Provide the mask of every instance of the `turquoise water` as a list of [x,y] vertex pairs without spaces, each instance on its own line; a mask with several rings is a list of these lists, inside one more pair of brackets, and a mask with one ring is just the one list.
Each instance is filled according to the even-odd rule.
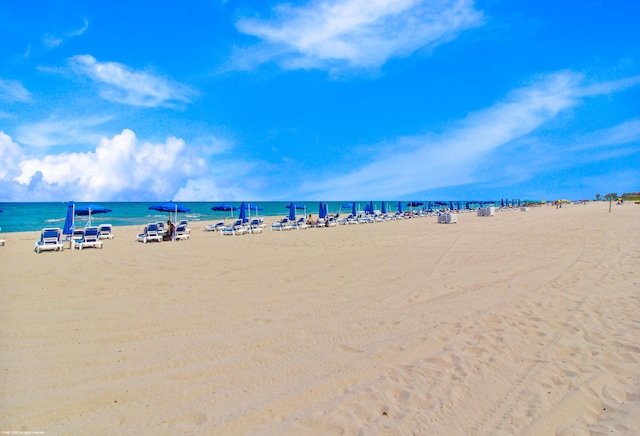
[[[52,203],[28,203],[0,203],[0,227],[2,232],[13,232],[38,231],[46,227],[56,227],[63,228],[67,209],[68,202]],[[111,213],[92,215],[92,224],[97,225],[105,223],[109,223],[115,226],[142,225],[153,221],[166,220],[170,214],[149,210],[149,206],[162,202],[101,202],[97,205],[112,209]],[[220,204],[220,202],[179,202],[179,204],[192,209],[189,213],[179,214],[178,218],[193,221],[203,221],[220,220],[232,217],[232,212],[216,212],[211,210],[212,206]],[[265,210],[258,211],[258,216],[288,216],[290,202],[255,202],[255,204]],[[327,202],[329,214],[344,214],[348,215],[351,211],[351,207],[341,207],[350,202]],[[318,215],[319,202],[294,202],[306,208],[297,210],[297,215],[310,214]],[[397,210],[398,201],[386,201],[388,211],[393,212]],[[83,226],[87,224],[87,217],[76,217],[76,226]],[[357,211],[363,211],[368,201],[356,202]],[[379,210],[381,206],[381,201],[374,202],[374,209]],[[404,200],[402,204],[403,210],[411,209]],[[223,202],[238,207],[241,202]],[[90,203],[77,202],[77,206],[85,205]],[[233,216],[237,217],[239,211],[234,211]],[[461,207],[465,207],[465,202],[460,201]],[[485,202],[499,205],[499,202]],[[478,207],[474,203],[471,208]],[[457,207],[457,200],[453,205]],[[256,215],[252,210],[251,215]]]

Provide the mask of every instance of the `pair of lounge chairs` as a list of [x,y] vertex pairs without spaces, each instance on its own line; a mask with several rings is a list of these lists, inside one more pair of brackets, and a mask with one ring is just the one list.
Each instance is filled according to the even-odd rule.
[[148,223],[143,232],[144,233],[138,234],[136,241],[145,243],[149,242],[161,242],[162,240],[163,230],[161,230],[158,223]]
[[[136,240],[143,243],[152,242],[161,242],[165,233],[163,228],[161,229],[160,223],[149,223],[145,228],[143,233],[139,234]],[[186,221],[183,221],[174,229],[174,235],[170,235],[170,238],[177,240],[185,240],[190,238],[190,230],[188,229]]]
[[71,248],[76,248],[80,250],[90,247],[93,248],[102,248],[103,243],[100,239],[100,231],[98,227],[92,226],[83,229],[74,231],[71,241]]

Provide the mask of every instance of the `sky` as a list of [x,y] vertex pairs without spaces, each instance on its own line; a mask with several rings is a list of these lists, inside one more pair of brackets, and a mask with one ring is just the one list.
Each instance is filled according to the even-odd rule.
[[634,0],[585,0],[578,2],[508,0],[348,0],[272,1],[268,0],[104,1],[21,0],[0,5],[0,201],[298,201],[391,200],[595,199],[596,195],[640,191],[640,1]]

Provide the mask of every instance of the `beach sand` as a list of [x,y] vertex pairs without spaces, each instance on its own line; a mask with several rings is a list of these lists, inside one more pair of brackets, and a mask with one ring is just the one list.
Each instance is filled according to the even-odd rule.
[[142,244],[134,241],[140,227],[117,227],[103,248],[35,254],[32,249],[39,232],[3,234],[6,245],[0,248],[0,432],[25,431],[53,434],[387,434],[410,435],[583,434],[636,433],[640,424],[640,205],[612,206],[602,202],[583,205],[548,206],[497,213],[493,218],[460,213],[457,224],[438,224],[435,217],[319,229],[227,236],[201,231],[205,223],[192,223],[189,241]]

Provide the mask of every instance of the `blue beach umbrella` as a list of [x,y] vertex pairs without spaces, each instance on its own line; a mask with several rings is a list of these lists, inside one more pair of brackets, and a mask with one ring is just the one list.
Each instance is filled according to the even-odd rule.
[[251,211],[257,212],[255,216],[258,217],[258,211],[263,211],[264,209],[256,204],[248,203],[247,205],[247,209],[249,212],[249,216]]
[[75,207],[74,214],[78,216],[88,216],[88,223],[90,227],[92,222],[91,219],[92,215],[111,212],[113,210],[94,204],[90,204],[92,205],[87,205]]
[[319,218],[325,218],[326,216],[326,211],[325,204],[321,202],[319,204]]
[[228,211],[232,211],[231,216],[233,219],[233,211],[238,210],[238,208],[234,206],[227,204],[222,204],[211,207],[211,210],[218,212]]
[[248,210],[257,211],[263,211],[264,209],[262,207],[258,206],[255,204],[250,203],[246,206]]
[[296,206],[293,202],[289,205],[285,207],[289,208],[289,220],[291,221],[295,221],[296,219],[296,214],[295,209],[296,211]]
[[71,235],[73,232],[74,222],[74,218],[75,212],[74,214],[75,205],[73,201],[72,201],[68,203],[68,208],[63,229],[63,234],[66,235]]
[[328,216],[328,204],[326,203],[323,204],[323,209],[325,217]]
[[381,212],[382,214],[386,214],[387,212],[386,206],[386,202],[384,201],[382,201],[381,204]]
[[220,204],[222,205],[217,205],[212,207],[211,210],[216,211],[234,211],[238,209],[237,207],[227,204]]
[[191,208],[184,207],[172,201],[164,203],[150,206],[149,205],[149,209],[164,212],[170,212],[169,218],[171,219],[171,213],[175,212],[174,221],[177,221],[177,212],[186,213],[191,211]]
[[239,209],[240,210],[239,215],[239,219],[240,219],[242,223],[244,223],[248,222],[247,213],[246,211],[247,209],[245,202],[242,202]]
[[397,206],[398,212],[402,213],[403,211],[402,206],[402,202],[400,201],[398,201],[398,205]]
[[352,202],[351,206],[352,210],[351,214],[355,217],[357,214],[356,202],[354,202],[356,201]]

